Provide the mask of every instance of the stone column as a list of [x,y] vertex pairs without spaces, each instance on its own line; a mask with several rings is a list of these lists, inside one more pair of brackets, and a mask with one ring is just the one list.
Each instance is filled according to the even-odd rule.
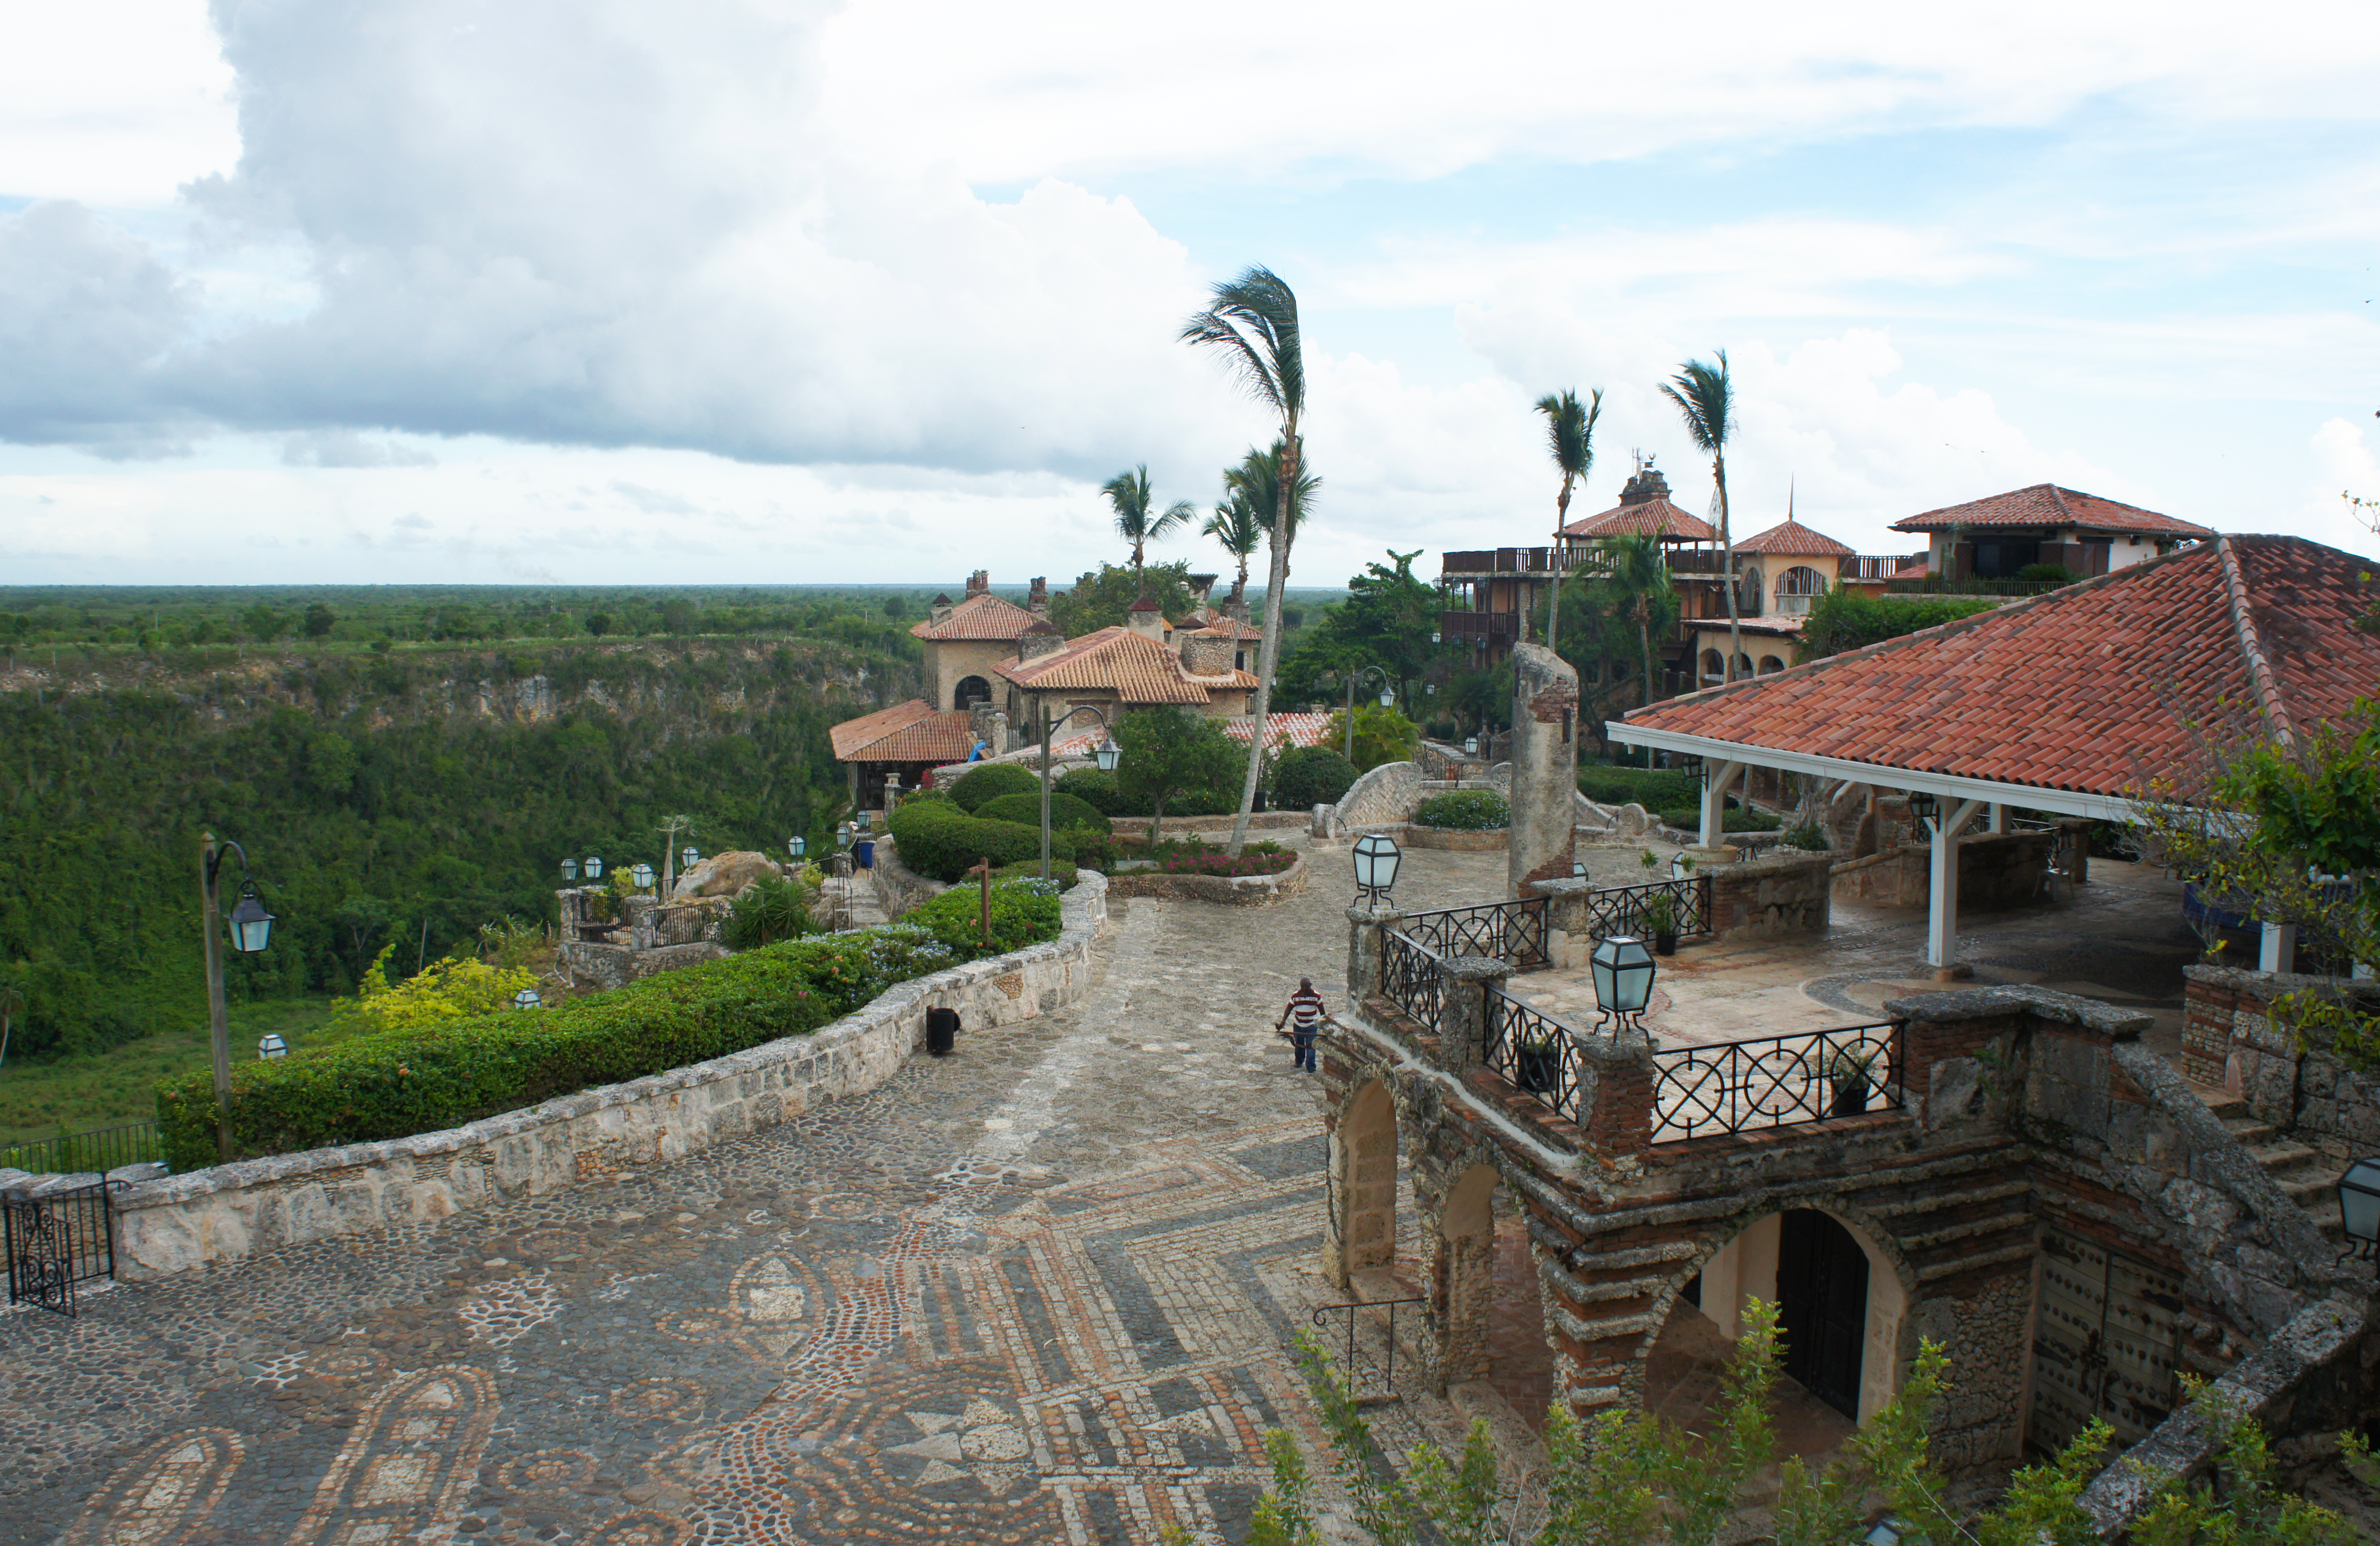
[[1594,942],[1584,937],[1587,931],[1588,898],[1595,887],[1591,877],[1563,877],[1529,883],[1523,894],[1548,898],[1547,916],[1547,949],[1553,968],[1568,969],[1584,966]]
[[1516,679],[1514,726],[1511,749],[1512,816],[1508,854],[1508,880],[1512,894],[1519,896],[1527,882],[1568,876],[1573,858],[1576,781],[1575,720],[1579,706],[1577,673],[1548,648],[1523,642],[1512,650]]
[[1383,931],[1402,923],[1406,915],[1394,910],[1370,911],[1357,906],[1344,909],[1350,924],[1345,988],[1350,1009],[1358,1006],[1367,998],[1382,992]]
[[1587,1035],[1576,1040],[1593,1082],[1585,1134],[1590,1147],[1600,1156],[1625,1168],[1640,1163],[1651,1145],[1658,1095],[1653,1041],[1641,1033],[1613,1036]]
[[1440,959],[1441,988],[1440,1016],[1438,1030],[1442,1067],[1456,1074],[1483,1063],[1487,1014],[1486,990],[1490,984],[1501,989],[1511,971],[1506,962],[1489,957],[1459,956]]

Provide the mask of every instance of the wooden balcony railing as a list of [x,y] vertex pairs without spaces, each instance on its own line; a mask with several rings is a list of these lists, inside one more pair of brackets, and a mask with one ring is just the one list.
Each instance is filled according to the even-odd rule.
[[1447,552],[1442,557],[1441,575],[1448,578],[1465,575],[1522,574],[1549,574],[1553,566],[1552,549],[1546,547],[1534,547]]
[[1441,615],[1441,633],[1446,641],[1499,641],[1515,639],[1519,637],[1519,615],[1515,613],[1463,612],[1446,612]]

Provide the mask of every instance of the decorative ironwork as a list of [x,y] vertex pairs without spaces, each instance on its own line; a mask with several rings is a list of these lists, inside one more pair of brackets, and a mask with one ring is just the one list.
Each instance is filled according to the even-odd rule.
[[1564,1022],[1538,1012],[1492,984],[1487,984],[1482,1060],[1486,1066],[1578,1126],[1587,1126],[1589,1096],[1585,1056],[1578,1044],[1580,1031]]
[[[1585,898],[1585,933],[1593,939],[1625,933],[1645,938],[1663,931],[1684,937],[1709,933],[1709,877],[1696,874],[1681,880],[1667,880],[1642,885],[1597,890]],[[1670,907],[1674,928],[1658,929],[1653,915],[1656,896],[1672,897]]]
[[1792,1126],[1878,1110],[1900,1109],[1905,1057],[1901,1025],[1891,1022],[1658,1053],[1655,1057],[1653,1142],[1660,1143]]
[[1537,970],[1551,965],[1548,945],[1548,898],[1532,897],[1459,908],[1437,909],[1408,915],[1402,926],[1404,931],[1442,956],[1469,956],[1501,959],[1517,971]]
[[12,1168],[37,1174],[105,1173],[128,1165],[163,1161],[164,1156],[157,1124],[150,1120],[0,1147],[0,1168]]
[[1398,929],[1383,931],[1382,979],[1385,995],[1410,1016],[1434,1032],[1439,1023],[1442,993],[1439,957],[1427,947]]
[[5,1235],[11,1304],[30,1304],[74,1318],[78,1283],[113,1275],[113,1211],[109,1197],[111,1187],[125,1185],[102,1181],[84,1187],[46,1191],[37,1195],[20,1191],[0,1194],[0,1233]]
[[[1328,1326],[1328,1317],[1344,1312],[1346,1322],[1346,1357],[1340,1371],[1351,1394],[1360,1398],[1366,1396],[1393,1397],[1393,1359],[1396,1348],[1395,1324],[1398,1307],[1424,1304],[1422,1296],[1412,1296],[1388,1300],[1342,1302],[1321,1306],[1313,1310],[1312,1319],[1317,1326]],[[1378,1390],[1367,1390],[1363,1369],[1371,1360],[1358,1357],[1357,1311],[1366,1309],[1382,1309],[1387,1312],[1382,1355],[1377,1365],[1379,1380]]]

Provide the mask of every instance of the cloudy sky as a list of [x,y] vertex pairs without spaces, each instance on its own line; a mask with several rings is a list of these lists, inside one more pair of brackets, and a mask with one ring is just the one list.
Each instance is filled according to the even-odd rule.
[[1209,285],[1253,262],[1272,265],[1302,297],[1311,379],[1308,450],[1327,486],[1294,578],[1333,584],[1378,552],[1543,541],[1555,492],[1529,403],[1564,385],[1607,393],[1585,511],[1607,507],[1640,450],[1700,509],[1710,484],[1655,384],[1687,357],[1730,350],[1742,407],[1730,472],[1740,534],[1797,513],[1864,553],[1907,549],[1886,525],[1913,512],[2049,480],[2233,530],[2284,530],[2380,553],[2338,494],[2380,494],[2380,26],[2368,5],[2004,0],[1985,5],[1121,5],[972,0],[84,0],[13,7],[0,69],[0,581],[947,582],[979,566],[1007,583],[1115,556],[1096,487],[1145,460],[1162,497],[1213,501],[1219,469],[1269,431],[1217,365],[1173,341]]

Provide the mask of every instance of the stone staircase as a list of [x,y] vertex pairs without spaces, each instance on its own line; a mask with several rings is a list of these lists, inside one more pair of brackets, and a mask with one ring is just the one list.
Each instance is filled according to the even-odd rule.
[[2344,1248],[2346,1240],[2336,1186],[2345,1165],[2313,1148],[2287,1136],[2254,1116],[2246,1101],[2225,1090],[2193,1086],[2208,1107],[2282,1190],[2311,1217],[2326,1238]]

